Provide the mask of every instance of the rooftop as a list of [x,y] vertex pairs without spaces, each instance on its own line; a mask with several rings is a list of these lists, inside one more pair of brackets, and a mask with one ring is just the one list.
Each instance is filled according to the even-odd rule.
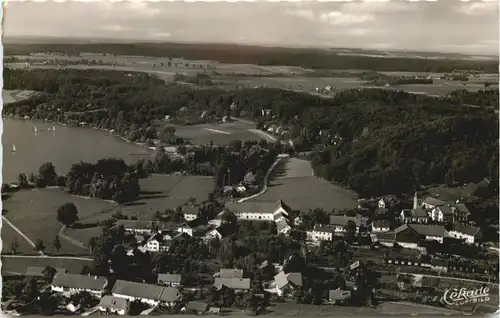
[[164,287],[156,285],[121,280],[117,280],[114,286],[112,291],[113,295],[121,295],[130,296],[138,298],[148,299],[152,300],[170,302],[175,301],[180,298],[180,294],[178,290],[174,288]]
[[229,288],[234,289],[246,290],[250,289],[250,279],[248,278],[215,278],[214,286],[218,288],[225,286]]
[[434,206],[440,206],[445,205],[446,202],[443,201],[432,197],[427,197],[423,202],[423,203]]
[[101,299],[99,303],[99,307],[102,307],[106,309],[123,310],[127,310],[128,306],[128,302],[126,299],[115,297],[110,295],[106,295],[101,298]]
[[52,283],[53,286],[62,287],[87,289],[90,290],[103,290],[107,284],[107,280],[105,278],[101,277],[85,275],[71,274],[63,274],[57,273],[54,277]]
[[274,213],[277,209],[281,207],[287,212],[291,209],[283,203],[285,202],[280,200],[276,201],[270,202],[247,202],[249,201],[239,203],[233,202],[229,202],[224,205],[229,211],[239,213]]
[[447,237],[449,236],[444,226],[436,225],[432,225],[410,224],[404,224],[394,230],[395,234],[396,234],[404,230],[409,229],[420,235],[425,236]]
[[169,282],[174,283],[180,283],[181,281],[182,276],[179,274],[159,274],[158,277],[157,281]]
[[476,236],[480,231],[480,228],[478,227],[462,225],[463,224],[454,224],[453,226],[453,230],[449,231],[452,232],[456,232],[472,236]]

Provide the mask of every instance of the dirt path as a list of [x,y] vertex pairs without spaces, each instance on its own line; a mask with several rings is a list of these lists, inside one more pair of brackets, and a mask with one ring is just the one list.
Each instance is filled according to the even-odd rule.
[[253,195],[243,198],[237,201],[239,203],[245,202],[246,201],[257,197],[262,195],[267,191],[268,187],[268,180],[270,175],[274,169],[280,162],[283,159],[280,157],[278,157],[271,166],[264,177],[262,189],[257,193]]
[[[28,237],[19,229],[4,216],[2,216],[2,220],[6,223],[15,231],[26,241],[34,248],[36,248],[36,247],[33,241]],[[45,254],[41,251],[39,251],[40,255],[44,256],[43,255]]]

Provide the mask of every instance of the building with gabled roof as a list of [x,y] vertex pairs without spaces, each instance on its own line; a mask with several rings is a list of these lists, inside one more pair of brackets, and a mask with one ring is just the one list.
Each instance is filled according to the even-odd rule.
[[215,278],[214,286],[219,290],[224,286],[233,290],[238,291],[249,290],[250,288],[250,279],[248,278],[223,278],[217,277],[219,278]]
[[422,207],[427,210],[431,210],[437,207],[442,206],[446,204],[446,202],[432,197],[426,197],[422,203]]
[[301,273],[293,273],[295,272],[287,273],[283,272],[285,271],[280,271],[276,276],[275,274],[274,281],[268,286],[270,287],[266,289],[268,292],[277,294],[278,296],[282,296],[290,292],[296,288],[299,288],[303,286],[303,281]]
[[238,202],[229,202],[225,204],[226,209],[232,212],[236,215],[238,219],[242,220],[269,221],[274,221],[274,215],[283,214],[281,215],[287,216],[291,210],[283,201],[280,200],[272,202],[250,202],[246,201],[237,203]]
[[407,248],[418,248],[418,243],[423,240],[435,240],[443,244],[443,239],[446,237],[450,237],[444,226],[436,225],[409,224],[404,224],[394,230],[394,240],[400,245]]
[[161,303],[164,305],[171,306],[178,302],[182,297],[179,291],[175,288],[161,286],[149,284],[127,281],[117,279],[112,290],[112,295],[115,297],[126,299],[130,301],[139,301],[153,306]]
[[100,300],[98,307],[99,311],[106,313],[121,315],[126,315],[129,313],[130,305],[129,301],[127,299],[115,297],[110,295],[104,295]]
[[244,274],[244,271],[241,269],[235,269],[237,268],[232,269],[228,269],[222,268],[224,269],[220,269],[220,270],[218,273],[214,274],[214,277],[227,278],[243,278]]
[[420,207],[415,207],[417,208],[409,209],[403,209],[400,214],[400,219],[402,223],[423,224],[427,224],[429,220],[429,216],[427,212],[424,208]]
[[178,274],[158,274],[157,280],[157,284],[159,285],[171,287],[179,287],[181,283],[182,277],[182,275]]
[[56,273],[56,274],[53,278],[51,285],[51,291],[58,292],[66,294],[72,294],[84,291],[88,292],[96,296],[100,297],[105,289],[107,288],[108,282],[106,278],[102,277],[86,275]]
[[478,242],[481,238],[481,229],[478,227],[461,224],[455,223],[452,230],[448,231],[448,233],[451,237],[462,240],[466,243],[469,244],[473,244]]

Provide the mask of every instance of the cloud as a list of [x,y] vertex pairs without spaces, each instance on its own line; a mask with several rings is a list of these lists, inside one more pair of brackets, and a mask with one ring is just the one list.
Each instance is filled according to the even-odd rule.
[[410,11],[417,9],[417,4],[409,2],[403,2],[384,0],[370,0],[372,1],[356,2],[350,2],[342,4],[341,9],[342,12],[351,13],[384,14],[387,13],[394,13]]
[[364,23],[375,20],[373,16],[368,14],[355,14],[343,13],[339,11],[333,11],[326,13],[321,13],[319,17],[319,21],[333,25],[341,25],[345,26]]
[[458,6],[456,10],[461,14],[477,16],[478,15],[485,15],[494,14],[498,12],[498,4],[494,1],[481,1],[483,2],[462,3]]
[[309,20],[315,20],[316,15],[314,11],[313,10],[297,9],[288,9],[284,12],[289,15],[295,16]]

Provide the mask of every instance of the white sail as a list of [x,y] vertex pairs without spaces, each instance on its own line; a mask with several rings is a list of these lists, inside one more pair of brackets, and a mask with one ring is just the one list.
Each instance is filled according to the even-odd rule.
[[15,145],[12,145],[12,152],[16,152],[16,148]]
[[38,127],[34,126],[34,132],[37,133],[37,128]]
[[56,127],[54,125],[52,129],[54,131],[56,131]]

